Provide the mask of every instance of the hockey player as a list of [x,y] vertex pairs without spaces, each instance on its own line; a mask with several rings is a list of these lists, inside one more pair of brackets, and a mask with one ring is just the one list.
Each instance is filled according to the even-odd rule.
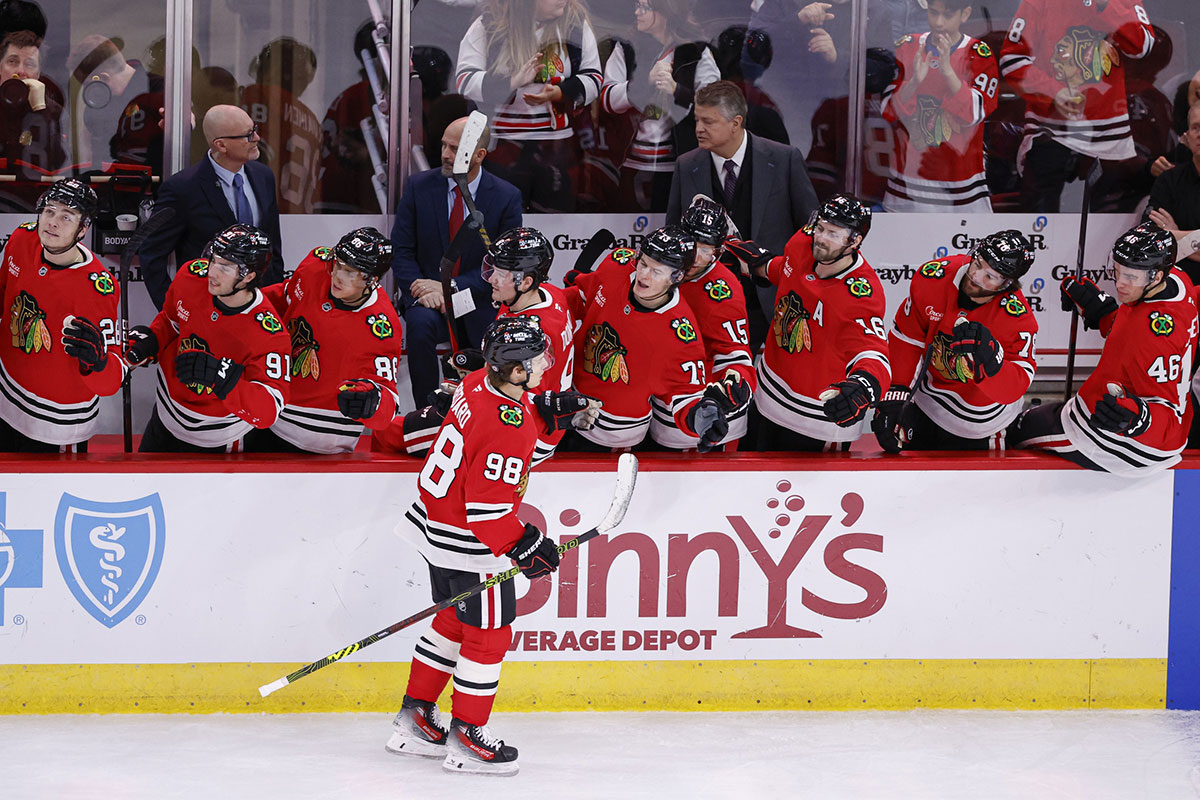
[[1023,182],[1022,201],[1025,211],[1058,212],[1063,185],[1076,174],[1083,174],[1079,158],[1116,161],[1135,157],[1124,77],[1126,59],[1139,59],[1148,54],[1154,43],[1154,30],[1143,7],[1133,0],[1022,0],[1013,18],[1000,54],[1000,74],[1025,99],[1025,135],[1018,157]]
[[986,213],[991,210],[984,166],[984,120],[996,109],[998,77],[995,55],[986,43],[961,33],[972,12],[970,0],[929,0],[927,9],[930,29],[927,33],[905,35],[896,45],[897,76],[883,93],[883,116],[895,129],[892,173],[883,203],[887,211],[944,211]]
[[97,206],[96,194],[85,183],[73,178],[59,181],[46,190],[37,202],[38,222],[21,224],[7,240],[0,276],[4,328],[11,334],[0,337],[0,452],[82,452],[99,423],[99,397],[113,394],[121,387],[127,365],[114,343],[119,299],[119,285],[96,257],[81,244]]
[[807,225],[788,241],[784,253],[754,271],[776,286],[776,301],[765,349],[758,362],[759,390],[754,401],[762,423],[759,433],[759,450],[844,451],[866,430],[868,409],[881,397],[881,387],[889,384],[891,371],[884,319],[885,301],[880,280],[858,250],[870,228],[871,210],[855,197],[839,193],[825,202]]
[[[1034,262],[1034,248],[1018,230],[1005,230],[986,236],[970,254],[952,256],[923,264],[912,278],[909,296],[895,315],[889,341],[889,354],[892,365],[892,386],[877,404],[871,426],[882,448],[895,453],[902,446],[911,449],[963,450],[1004,449],[1006,427],[1016,418],[1036,370],[1035,340],[1039,326],[1018,283]],[[918,386],[913,386],[919,365],[926,356],[930,362]]]
[[1124,233],[1113,246],[1111,276],[1115,282],[1116,300],[1088,280],[1067,276],[1061,286],[1064,309],[1078,308],[1086,327],[1097,328],[1106,339],[1097,367],[1069,401],[1033,407],[1020,415],[1008,431],[1010,445],[1048,450],[1091,469],[1126,475],[1147,475],[1178,463],[1187,438],[1193,412],[1187,401],[1197,337],[1197,309],[1192,285],[1184,273],[1173,267],[1177,254],[1176,238],[1153,223],[1144,223]]
[[[541,329],[527,317],[498,318],[485,331],[482,350],[487,367],[468,374],[454,394],[450,410],[418,478],[419,498],[396,529],[428,562],[433,597],[436,603],[509,568],[510,558],[531,581],[554,572],[560,563],[555,543],[531,523],[522,525],[517,516],[537,438],[572,420],[555,414],[554,403],[579,396],[577,392],[531,395],[552,365],[552,347]],[[518,771],[517,749],[493,737],[486,727],[499,681],[502,661],[509,647],[516,610],[514,583],[505,581],[438,613],[416,646],[402,707],[395,719],[386,750],[396,754],[443,758],[443,768],[452,772],[512,775]],[[447,726],[435,702],[453,677],[452,722]],[[577,412],[588,406],[585,399],[574,407]]]
[[568,275],[575,281],[566,294],[574,316],[582,321],[576,341],[576,388],[604,403],[594,428],[568,437],[563,445],[574,449],[603,450],[632,447],[643,440],[651,425],[651,399],[656,397],[682,434],[698,438],[698,448],[704,453],[727,436],[728,426],[720,398],[710,396],[706,379],[704,346],[697,332],[696,317],[677,289],[686,272],[694,265],[696,242],[679,227],[667,226],[648,235],[638,252],[623,248],[615,249],[594,272]]
[[132,327],[126,357],[134,367],[156,360],[160,363],[156,404],[141,440],[140,452],[240,452],[243,437],[252,428],[271,427],[287,400],[289,373],[287,362],[291,344],[276,312],[256,286],[271,257],[271,242],[259,228],[239,223],[225,229],[209,243],[202,258],[188,262],[179,269],[167,293],[163,308],[149,326]]
[[247,452],[303,452],[327,454],[353,451],[365,426],[373,429],[387,427],[396,415],[399,403],[394,379],[400,354],[400,325],[394,308],[378,283],[391,267],[392,243],[372,226],[347,232],[334,247],[316,247],[298,266],[286,283],[265,287],[262,292],[283,317],[283,323],[291,339],[290,398],[271,428],[251,430],[246,437]]
[[[723,208],[709,198],[699,197],[682,213],[680,227],[696,241],[696,258],[679,286],[680,295],[696,315],[697,330],[706,352],[705,371],[710,381],[705,393],[719,402],[726,414],[729,431],[714,447],[736,441],[746,434],[750,400],[757,381],[749,346],[746,301],[739,278],[720,262],[729,229],[728,219]],[[656,397],[651,400],[653,412],[650,433],[655,442],[670,449],[697,448],[700,440],[681,431],[667,406]]]

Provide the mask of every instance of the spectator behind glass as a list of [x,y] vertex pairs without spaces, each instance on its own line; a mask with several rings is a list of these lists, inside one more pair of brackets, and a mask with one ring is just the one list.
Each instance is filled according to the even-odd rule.
[[322,134],[320,123],[314,113],[299,99],[312,82],[317,68],[317,57],[310,46],[285,35],[269,42],[252,61],[248,71],[257,83],[244,87],[240,104],[259,127],[262,138],[260,160],[271,168],[279,180],[279,213],[314,213],[314,204],[320,201],[319,173],[321,162]]
[[770,67],[773,57],[772,39],[764,30],[748,30],[745,25],[736,25],[725,29],[717,36],[716,59],[723,80],[727,80],[738,86],[746,97],[747,103],[746,131],[785,144],[790,144],[790,139],[776,103],[770,96],[756,85],[763,72]]
[[[1163,228],[1169,230],[1193,230],[1200,227],[1200,102],[1191,107],[1188,114],[1188,128],[1180,139],[1192,156],[1192,160],[1174,167],[1160,175],[1156,180],[1151,191],[1148,207],[1148,218]],[[1196,285],[1200,285],[1200,251],[1181,250],[1178,265]]]
[[6,191],[18,208],[33,209],[33,203],[45,188],[40,182],[41,175],[57,170],[66,160],[64,141],[59,122],[64,96],[59,88],[41,75],[40,40],[32,31],[15,31],[0,38],[0,158],[7,159],[6,173],[20,177],[17,187],[7,186]]
[[[1001,50],[1001,74],[1026,101],[1025,134],[1018,157],[1022,178],[1022,206],[1028,212],[1059,212],[1064,184],[1086,174],[1096,158],[1105,162],[1132,158],[1135,154],[1126,98],[1124,58],[1144,58],[1154,44],[1153,30],[1143,8],[1130,0],[1096,0],[1090,3],[1062,2],[1058,0],[1022,0]],[[1102,195],[1115,178],[1107,170],[1095,190]]]
[[1150,167],[1151,173],[1155,178],[1176,165],[1191,162],[1192,154],[1190,150],[1182,141],[1182,137],[1187,131],[1188,125],[1187,118],[1190,107],[1200,101],[1200,71],[1197,71],[1190,79],[1180,84],[1175,93],[1173,105],[1173,131],[1179,139],[1176,144],[1167,154],[1159,156]]
[[602,78],[596,38],[580,0],[483,0],[481,16],[469,27],[458,49],[456,89],[488,114],[497,144],[488,158],[488,168],[520,189],[526,209],[542,212],[573,211],[576,204],[572,176],[581,159],[569,114],[592,103],[598,96]]
[[92,162],[92,168],[99,169],[104,161],[110,159],[128,163],[149,164],[157,170],[161,169],[162,130],[159,126],[163,87],[162,77],[150,75],[139,60],[127,61],[121,50],[122,42],[93,34],[84,37],[72,48],[67,60],[68,68],[79,85],[78,100],[75,107],[78,112],[72,116],[73,134],[78,163]]
[[621,167],[620,212],[665,212],[675,157],[696,147],[695,124],[692,103],[697,90],[720,79],[720,73],[710,48],[700,40],[700,30],[690,18],[687,0],[639,0],[633,10],[638,32],[651,37],[660,47],[645,75],[627,73],[626,44],[616,43],[606,63],[601,98],[603,111],[613,114],[629,113],[637,116],[637,128],[627,155]]
[[928,0],[928,33],[905,35],[896,45],[897,76],[883,94],[883,117],[892,124],[895,132],[891,177],[883,205],[887,211],[952,211],[958,213],[986,213],[991,211],[984,165],[984,119],[996,109],[998,77],[996,60],[988,44],[961,33],[972,12],[970,0]]

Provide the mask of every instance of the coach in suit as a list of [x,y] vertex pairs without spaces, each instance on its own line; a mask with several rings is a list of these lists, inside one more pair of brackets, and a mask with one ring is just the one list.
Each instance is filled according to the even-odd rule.
[[[717,81],[698,90],[694,100],[698,149],[681,155],[675,163],[666,220],[675,225],[696,194],[703,194],[722,204],[737,227],[741,238],[750,239],[774,253],[781,254],[787,241],[806,222],[819,203],[798,149],[752,135],[743,128],[748,111],[745,96],[737,85],[728,81]],[[752,351],[756,353],[765,340],[767,322],[774,311],[774,287],[755,287],[743,278],[747,301]]]
[[[407,361],[414,400],[418,408],[425,405],[428,394],[437,388],[441,375],[436,353],[437,344],[450,338],[444,314],[447,302],[440,279],[440,263],[451,237],[451,228],[458,229],[467,212],[451,173],[467,118],[452,121],[442,136],[441,167],[418,173],[406,179],[397,208],[391,237],[394,248],[393,270],[405,320]],[[484,226],[492,238],[522,224],[521,195],[516,187],[482,169],[481,164],[486,155],[489,135],[486,128],[471,161],[467,177],[468,189],[484,219]],[[479,348],[485,328],[495,317],[490,285],[480,275],[485,250],[479,235],[471,235],[463,250],[452,281],[452,292],[468,291],[475,309],[462,318],[469,341],[458,346]]]
[[202,255],[204,248],[216,234],[237,222],[251,224],[263,230],[273,242],[273,257],[263,279],[264,284],[280,283],[284,277],[275,177],[270,168],[256,161],[259,155],[257,127],[242,108],[231,105],[216,105],[207,112],[203,121],[203,129],[210,150],[199,162],[169,178],[160,187],[155,208],[173,208],[174,216],[163,228],[147,237],[139,250],[141,269],[146,287],[155,306],[161,309],[171,281],[167,265],[168,255],[175,253],[177,267]]

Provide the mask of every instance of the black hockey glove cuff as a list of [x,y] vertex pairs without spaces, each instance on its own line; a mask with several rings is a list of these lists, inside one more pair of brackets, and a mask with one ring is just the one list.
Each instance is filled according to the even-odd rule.
[[560,558],[556,545],[535,526],[527,523],[523,535],[509,551],[505,554],[514,561],[526,577],[531,580],[553,573],[559,567]]
[[846,380],[831,385],[829,389],[822,393],[820,398],[824,401],[823,409],[826,416],[841,427],[849,427],[860,421],[865,415],[867,411],[880,395],[880,385],[875,377],[864,371],[856,371],[848,375]]
[[1086,329],[1099,329],[1101,319],[1116,310],[1119,305],[1115,299],[1102,290],[1090,279],[1085,277],[1081,280],[1070,274],[1061,281],[1060,294],[1062,310],[1069,312],[1078,307]]
[[210,390],[222,400],[226,398],[240,378],[245,367],[227,358],[218,358],[207,352],[199,350],[186,350],[177,355],[175,362],[177,378],[187,386]]
[[589,429],[593,426],[598,416],[600,403],[595,399],[573,390],[562,392],[547,391],[533,396],[532,401],[546,425],[547,430],[551,432],[562,430]]
[[905,413],[905,407],[912,393],[908,386],[894,385],[887,390],[876,404],[871,424],[872,430],[880,446],[885,452],[894,454],[900,452],[905,444],[911,439],[911,427],[903,417],[913,415]]
[[468,374],[483,367],[485,363],[481,349],[468,348],[454,353],[444,361],[443,377],[448,380],[460,380]]
[[81,374],[87,374],[101,371],[106,367],[108,358],[107,347],[102,330],[88,319],[81,317],[72,317],[64,327],[62,333],[62,340],[65,352],[78,360]]
[[132,366],[139,366],[154,361],[157,357],[159,346],[157,338],[150,327],[141,325],[130,328],[128,335],[128,340],[124,354],[127,362]]
[[379,386],[370,380],[360,379],[350,379],[345,381],[338,387],[337,402],[339,411],[347,418],[357,420],[366,419],[375,414],[379,407],[382,395]]
[[976,382],[982,381],[986,377],[993,377],[999,372],[1003,364],[1004,356],[1003,350],[985,325],[976,321],[968,321],[954,326],[951,350],[955,356],[965,357],[970,365]]
[[706,388],[703,396],[718,403],[727,416],[749,404],[751,394],[750,384],[737,372],[728,372],[721,381],[709,383]]
[[688,418],[688,425],[700,439],[697,448],[700,453],[707,453],[713,450],[718,443],[728,435],[729,428],[725,413],[720,404],[714,400],[706,397],[689,411]]
[[1141,398],[1125,390],[1122,397],[1106,392],[1097,403],[1091,419],[1094,426],[1104,430],[1132,437],[1136,437],[1145,433],[1150,428],[1151,418],[1148,404]]

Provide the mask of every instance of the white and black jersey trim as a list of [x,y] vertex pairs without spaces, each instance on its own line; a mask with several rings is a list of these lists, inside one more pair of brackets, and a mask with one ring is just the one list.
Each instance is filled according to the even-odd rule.
[[596,423],[589,431],[576,431],[586,439],[596,444],[609,447],[629,447],[643,440],[650,425],[651,413],[637,418],[620,417],[608,413],[601,407]]
[[489,548],[475,537],[469,530],[450,525],[429,520],[423,504],[419,500],[414,502],[405,516],[422,534],[427,544],[436,550],[466,556],[484,556],[494,558]]
[[537,466],[554,455],[556,449],[556,445],[538,438],[535,444],[531,459],[531,468]]
[[[654,441],[665,447],[676,449],[689,449],[697,447],[699,439],[686,433],[677,426],[674,416],[664,404],[656,398],[651,399],[652,414],[650,434]],[[745,436],[748,429],[749,407],[748,403],[726,416],[729,427],[727,435],[720,440],[719,444],[735,441]]]
[[715,380],[727,370],[736,366],[746,366],[753,369],[753,363],[748,350],[741,350],[728,353],[715,353],[713,356],[713,374],[709,380]]
[[52,444],[65,445],[84,441],[94,433],[99,423],[99,402],[97,397],[76,404],[61,404],[42,398],[18,384],[0,362],[0,416],[13,428],[31,439]]
[[927,373],[921,385],[915,393],[914,402],[934,423],[947,432],[963,438],[982,439],[1004,430],[1019,415],[1022,405],[1020,401],[1008,404],[994,403],[983,406],[975,406],[966,402],[954,391],[933,386]]
[[287,405],[279,412],[279,416],[272,429],[279,437],[308,452],[327,454],[350,452],[354,450],[363,431],[363,424],[358,420],[349,419],[336,410],[303,407]]
[[[160,420],[170,433],[179,440],[202,447],[221,447],[241,439],[253,426],[232,414],[221,417],[211,417],[197,413],[181,405],[171,397],[161,369],[158,373],[157,392],[157,405]],[[278,405],[282,403],[277,391],[272,390]]]
[[961,181],[934,181],[911,175],[893,174],[889,179],[884,204],[889,208],[901,211],[928,206],[948,208],[965,208],[978,204],[981,210],[991,210],[990,196],[985,173],[981,172]]
[[755,396],[755,404],[764,417],[781,426],[818,440],[829,442],[856,441],[867,429],[873,412],[868,411],[864,418],[854,425],[846,427],[838,426],[825,415],[823,401],[796,393],[765,363],[765,358],[759,357],[758,368],[759,390]]
[[1136,438],[1097,429],[1090,424],[1091,416],[1081,398],[1077,394],[1062,407],[1061,420],[1066,436],[1080,453],[1108,472],[1115,474],[1142,474],[1167,468],[1179,462],[1183,447],[1168,452],[1141,444]]
[[503,518],[513,511],[513,503],[477,503],[467,502],[465,506],[465,511],[468,522],[473,523],[491,521]]
[[1001,75],[1006,78],[1013,72],[1025,67],[1032,66],[1033,62],[1033,58],[1027,54],[1014,54],[1002,55],[999,61],[999,67]]

